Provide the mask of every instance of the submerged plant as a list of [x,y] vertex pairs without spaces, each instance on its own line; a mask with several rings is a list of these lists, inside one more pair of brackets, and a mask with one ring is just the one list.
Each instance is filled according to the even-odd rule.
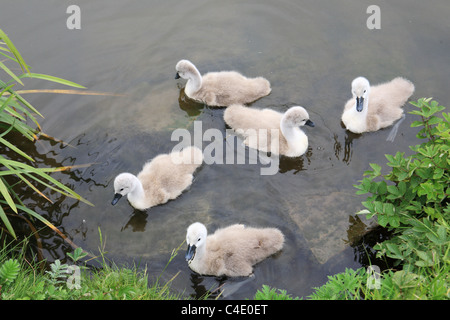
[[[13,88],[18,84],[23,85],[22,79],[27,78],[41,79],[78,88],[85,88],[73,82],[43,74],[31,73],[30,69],[8,36],[0,28],[0,55],[7,58],[3,61],[16,63],[20,68],[23,74],[17,75],[4,63],[0,60],[0,68],[12,79],[5,82],[0,79],[0,147],[14,152],[22,159],[33,163],[34,159],[7,139],[11,131],[19,132],[26,140],[35,141],[42,132],[37,117],[43,117],[36,109]],[[7,158],[4,154],[0,154],[0,165],[2,169],[0,173],[0,219],[8,232],[16,239],[16,234],[7,216],[17,214],[21,211],[42,222],[53,229],[57,229],[51,223],[39,214],[24,205],[21,195],[14,191],[15,185],[24,183],[33,191],[51,202],[40,188],[47,188],[66,196],[71,197],[91,205],[88,201],[54,178],[50,174],[54,172],[70,169],[72,167],[38,168],[23,162]]]

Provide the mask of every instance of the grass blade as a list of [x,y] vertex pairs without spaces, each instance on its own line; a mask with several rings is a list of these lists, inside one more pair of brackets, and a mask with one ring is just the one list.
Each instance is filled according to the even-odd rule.
[[7,67],[4,63],[0,61],[0,68],[4,70],[7,74],[11,76],[14,80],[22,85],[24,85],[22,81]]
[[16,93],[20,94],[41,93],[46,93],[67,94],[84,95],[105,96],[125,96],[125,94],[116,93],[110,92],[86,91],[74,90],[52,89],[33,89],[29,90],[17,90]]
[[43,74],[31,73],[26,73],[24,74],[19,76],[19,78],[35,78],[49,81],[62,84],[65,85],[80,88],[85,89],[85,87],[74,82],[70,81],[60,78],[48,75]]
[[4,30],[0,29],[0,37],[8,47],[10,52],[15,56],[19,64],[24,72],[30,72],[27,65],[23,59],[19,52],[11,41],[8,37],[3,31]]
[[41,181],[36,177],[32,176],[31,173],[35,174],[43,178],[57,187],[50,186],[46,182],[45,185],[58,192],[64,193],[67,196],[74,198],[83,202],[89,205],[94,206],[93,204],[76,193],[68,187],[63,184],[44,172],[44,170],[37,168],[35,168],[23,163],[11,160],[4,159],[3,162],[5,166],[9,165],[17,168],[26,169],[23,173],[37,181]]
[[1,143],[17,153],[30,161],[34,162],[35,160],[29,156],[24,152],[14,145],[8,141],[0,137],[0,143]]
[[14,238],[17,239],[17,237],[11,224],[10,223],[9,219],[7,218],[6,214],[1,206],[0,207],[0,218],[3,222],[7,229]]
[[11,197],[11,196],[8,189],[3,180],[3,179],[4,178],[0,179],[0,192],[7,203],[12,210],[16,213],[17,213],[17,210],[16,205]]

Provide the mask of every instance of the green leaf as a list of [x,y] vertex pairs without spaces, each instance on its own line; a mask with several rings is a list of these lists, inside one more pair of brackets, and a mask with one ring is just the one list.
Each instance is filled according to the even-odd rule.
[[11,196],[8,189],[4,183],[3,178],[1,178],[0,181],[0,192],[7,203],[12,210],[16,213],[17,213],[17,209],[15,204],[11,197]]
[[411,127],[419,127],[424,125],[425,124],[421,121],[413,121],[411,125]]
[[0,68],[4,70],[7,74],[11,76],[14,80],[22,85],[23,85],[23,82],[5,65],[0,61]]
[[5,226],[8,231],[14,238],[15,239],[17,239],[17,237],[13,228],[6,214],[1,206],[0,207],[0,218],[3,222]]
[[400,225],[400,217],[397,215],[393,215],[395,216],[391,216],[387,219],[389,219],[389,223],[391,227],[396,228],[398,228]]
[[418,261],[419,263],[418,265],[416,261],[416,265],[421,266],[431,266],[435,263],[433,263],[433,258],[431,253],[418,250],[416,252],[419,257],[421,258],[422,262]]
[[406,184],[404,181],[400,181],[397,186],[398,188],[398,189],[400,196],[404,196],[406,192],[407,189]]
[[1,267],[0,268],[0,283],[8,284],[14,281],[19,273],[20,269],[20,265],[18,261],[14,259],[10,259],[6,261],[5,261]]
[[0,29],[0,39],[2,39],[8,47],[10,52],[14,55],[18,62],[24,72],[29,72],[28,66],[27,65],[23,59],[19,52],[16,48],[12,42],[8,37],[3,31],[4,30]]
[[388,220],[388,216],[385,214],[378,214],[377,216],[378,222],[382,227],[386,227],[389,221]]
[[81,88],[85,89],[85,87],[74,82],[70,81],[60,78],[48,75],[43,74],[31,73],[27,73],[20,76],[18,77],[21,78],[33,78],[45,80],[73,87]]
[[390,252],[388,255],[393,258],[398,259],[404,259],[404,258],[401,251],[400,250],[397,244],[392,243],[388,242],[386,242],[386,246],[387,248]]
[[[93,206],[93,204],[88,201],[60,182],[53,178],[49,175],[44,172],[46,171],[39,168],[35,168],[26,164],[19,162],[11,160],[3,159],[2,161],[3,165],[8,166],[12,166],[12,167],[24,169],[23,174],[28,176],[38,182],[53,190],[57,191],[57,192],[70,197],[74,198],[83,202],[89,205]],[[36,174],[36,175],[41,177],[48,181],[54,185],[51,185],[32,175],[30,173]]]
[[32,162],[34,162],[34,159],[29,156],[24,152],[18,148],[13,144],[6,140],[0,137],[0,143],[4,145],[10,149],[14,151],[23,157],[27,159]]
[[380,166],[377,164],[371,163],[369,164],[373,170],[373,176],[376,177],[380,175],[381,175],[381,166]]
[[433,175],[433,179],[439,179],[443,176],[445,172],[443,168],[435,168]]
[[399,190],[396,186],[392,185],[388,185],[390,186],[387,186],[387,190],[391,196],[389,199],[395,199],[400,197],[401,196]]
[[378,185],[377,191],[379,195],[380,194],[383,195],[387,193],[387,185],[385,181],[381,181]]

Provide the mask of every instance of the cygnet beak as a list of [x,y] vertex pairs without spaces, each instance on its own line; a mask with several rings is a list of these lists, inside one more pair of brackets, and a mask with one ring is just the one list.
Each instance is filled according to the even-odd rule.
[[179,79],[180,77],[179,73],[177,71],[175,78],[175,79]]
[[196,247],[195,245],[188,245],[188,247],[185,257],[186,261],[191,261],[195,257]]
[[305,124],[306,125],[310,126],[311,127],[315,127],[315,123],[310,120],[307,120]]
[[111,203],[112,205],[116,205],[118,201],[119,201],[122,196],[121,194],[117,193],[114,195],[114,197]]
[[359,112],[361,112],[363,109],[364,98],[362,97],[356,97],[356,110]]

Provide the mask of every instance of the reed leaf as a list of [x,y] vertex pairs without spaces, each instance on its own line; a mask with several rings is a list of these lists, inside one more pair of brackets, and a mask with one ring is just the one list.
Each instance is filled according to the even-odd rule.
[[9,75],[17,82],[23,85],[24,85],[22,81],[21,81],[19,77],[18,77],[7,67],[6,66],[3,62],[0,61],[0,68],[2,69]]
[[[39,168],[35,168],[26,164],[17,161],[5,159],[3,161],[3,165],[23,169],[22,173],[42,184],[58,192],[81,201],[89,205],[93,206],[93,204],[79,195],[69,188],[49,175],[43,170]],[[46,180],[54,185],[53,186],[44,182],[31,174],[35,174]]]
[[15,57],[23,72],[30,72],[28,67],[19,52],[14,45],[7,35],[6,35],[2,29],[0,29],[0,37],[7,46],[9,50]]
[[[41,196],[51,203],[54,203],[38,189],[27,179],[22,175],[25,172],[22,170],[17,170],[13,169],[10,165],[6,164],[3,157],[1,157],[0,163],[2,164],[11,171],[15,170],[16,172],[16,176],[24,182],[33,190]],[[16,197],[17,198],[18,198],[17,194]]]
[[[72,169],[89,167],[92,164],[87,164],[83,165],[76,165],[60,167],[48,168],[39,168],[39,170],[45,173],[49,173],[67,171]],[[32,173],[25,170],[21,169],[14,169],[10,168],[12,169],[0,171],[0,177],[2,176],[17,175],[17,174]],[[0,163],[1,165],[1,160]]]
[[6,214],[1,206],[0,207],[0,218],[4,224],[9,233],[15,238],[17,238],[17,237],[13,228]]
[[[57,233],[68,243],[72,246],[72,247],[77,248],[78,246],[74,244],[71,240],[60,231],[56,226],[46,219],[39,214],[23,205],[17,205],[17,208],[45,224],[47,226]],[[5,201],[1,200],[0,199],[0,203],[5,203]],[[0,210],[0,214],[1,216],[1,212]],[[1,210],[1,205],[0,208]]]
[[0,180],[0,192],[7,203],[12,210],[16,213],[17,213],[17,210],[16,205],[13,200],[7,187],[4,182],[3,178],[1,179]]
[[85,89],[87,87],[85,87],[74,82],[70,81],[60,78],[48,75],[43,74],[31,73],[26,73],[19,76],[17,77],[20,78],[32,78],[45,80],[73,87]]
[[[85,87],[74,82],[49,75],[37,73],[32,73],[17,49],[5,33],[0,28],[0,54],[8,59],[3,61],[18,63],[23,72],[21,75],[16,75],[4,62],[0,60],[0,68],[12,79],[6,82],[0,80],[0,127],[5,128],[0,134],[0,144],[29,161],[34,162],[33,158],[8,140],[7,134],[12,130],[20,133],[23,137],[33,141],[37,140],[37,135],[42,133],[42,129],[35,115],[43,118],[42,114],[17,92],[12,89],[17,83],[24,85],[23,78],[39,79],[77,88],[85,89]],[[65,166],[53,168],[36,168],[20,161],[12,160],[0,155],[0,192],[0,203],[7,206],[16,213],[20,210],[39,220],[59,233],[65,240],[70,242],[57,228],[39,214],[28,208],[22,202],[22,196],[13,191],[15,186],[20,183],[25,183],[30,189],[51,203],[51,199],[40,189],[44,188],[58,193],[64,196],[73,198],[92,206],[94,205],[82,197],[61,182],[52,177],[51,173],[89,166]],[[7,217],[10,213],[5,212],[4,208],[0,206],[0,220],[12,236],[17,237]],[[6,179],[9,175],[17,178],[11,187]],[[37,129],[30,126],[31,122],[35,124]],[[68,93],[69,90],[61,90],[61,93]],[[94,95],[103,93],[90,93]],[[26,89],[23,93],[29,93]],[[76,90],[70,90],[72,94]]]
[[29,156],[24,152],[14,145],[8,141],[0,137],[0,142],[23,157],[33,162],[35,161],[34,159]]

